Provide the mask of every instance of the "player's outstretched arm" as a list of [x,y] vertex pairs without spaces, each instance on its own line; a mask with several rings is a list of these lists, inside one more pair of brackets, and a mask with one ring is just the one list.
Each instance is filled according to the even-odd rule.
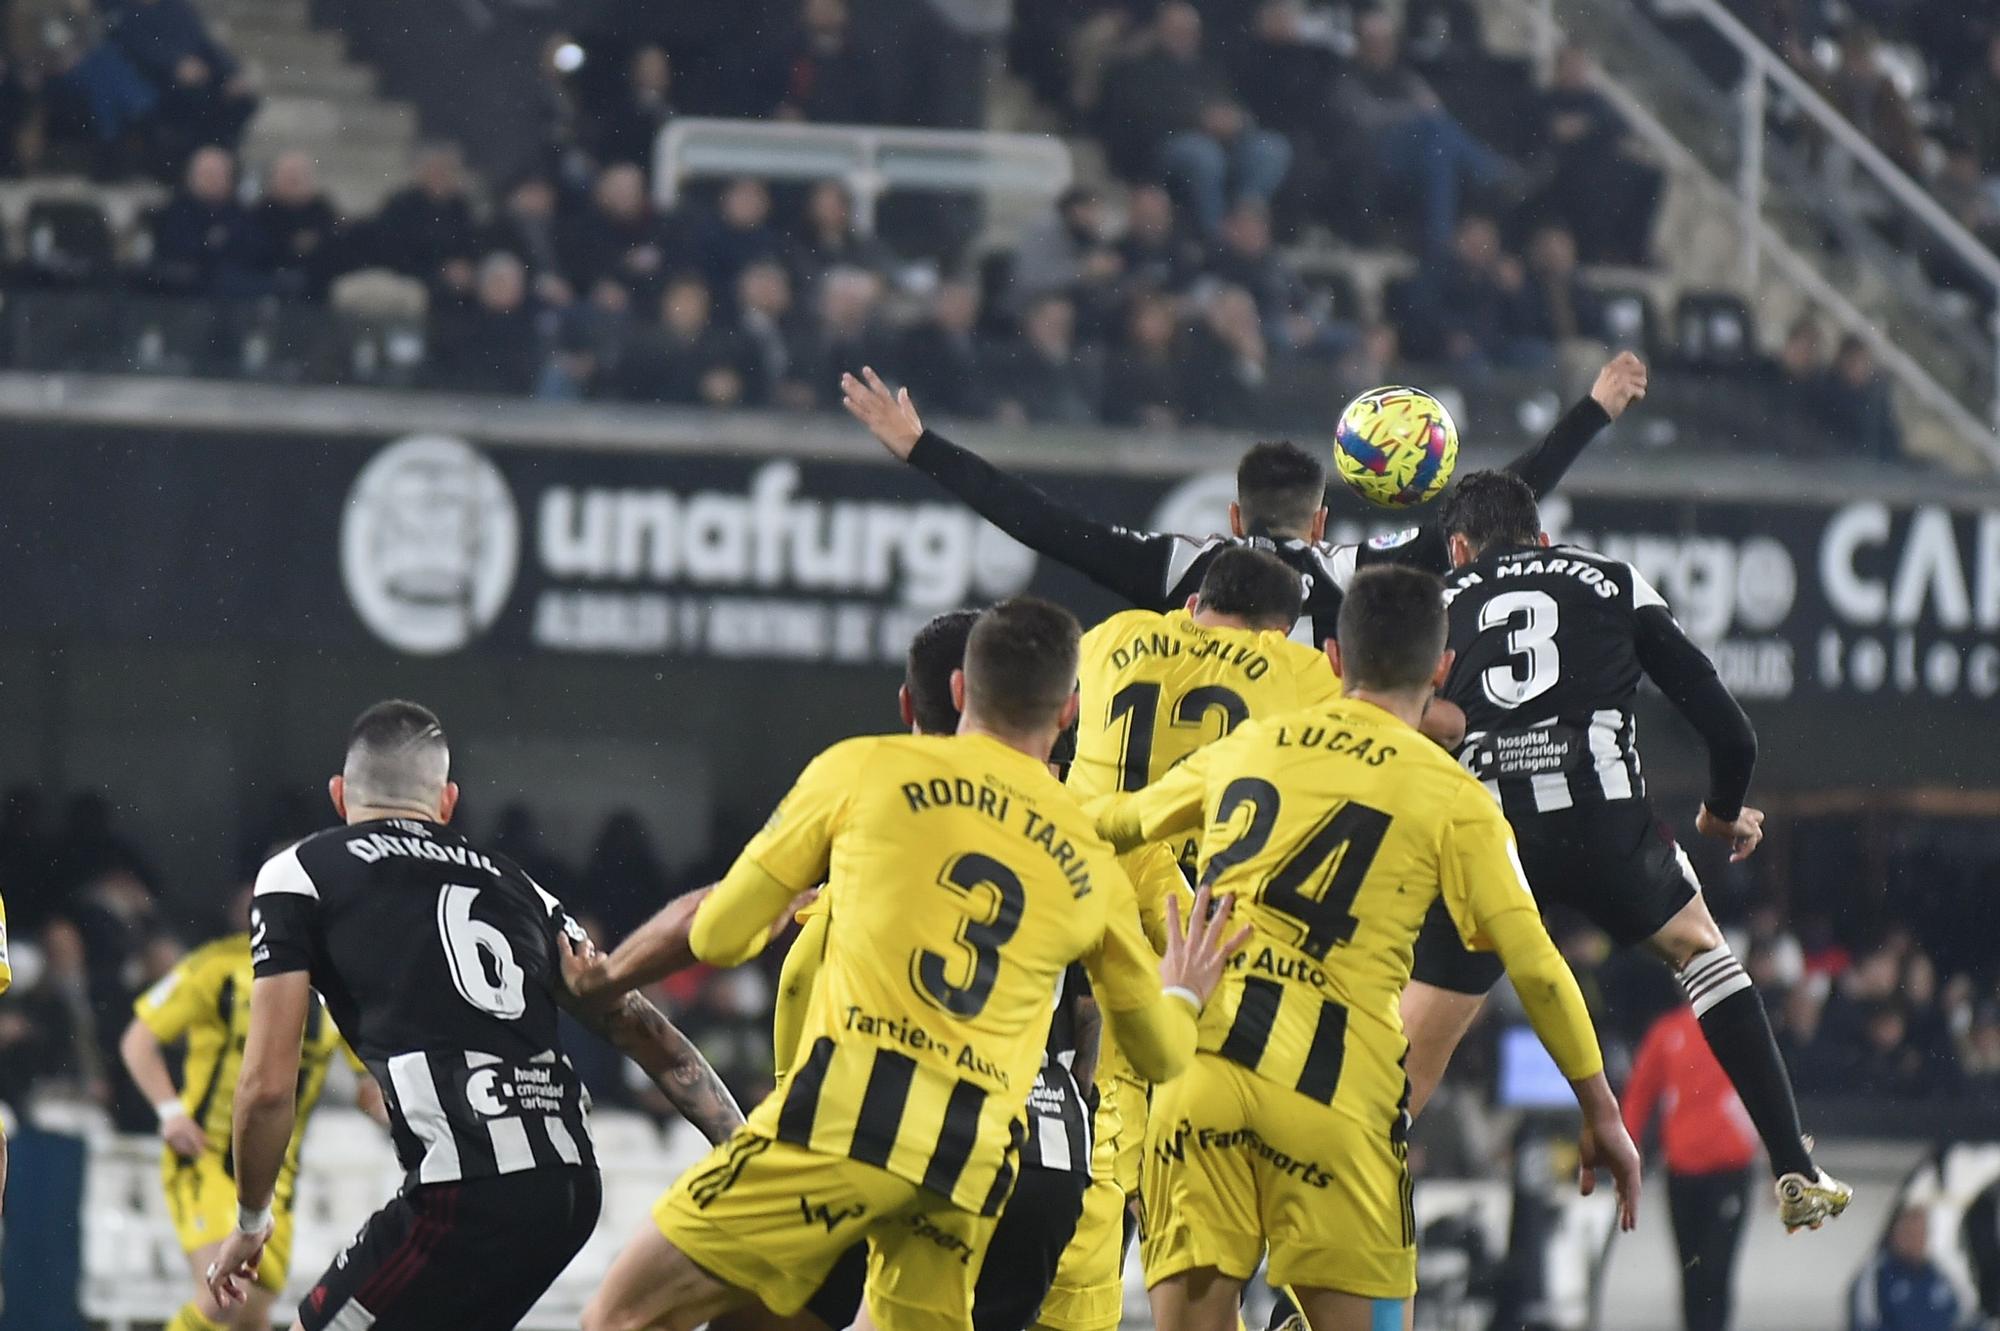
[[1553,491],[1584,450],[1610,423],[1618,419],[1632,404],[1644,398],[1648,384],[1648,368],[1634,353],[1621,351],[1601,369],[1589,394],[1558,421],[1543,440],[1506,465],[1506,469],[1525,480],[1540,499]]
[[692,921],[697,909],[714,889],[713,885],[675,898],[624,939],[610,954],[596,953],[593,962],[570,977],[571,991],[584,1002],[594,1002],[651,985],[696,963],[690,940]]
[[1199,827],[1203,813],[1208,760],[1214,745],[1196,751],[1157,781],[1139,791],[1112,794],[1089,801],[1085,809],[1093,817],[1098,834],[1122,854],[1148,842],[1158,841]]
[[[676,1109],[713,1144],[725,1140],[744,1120],[735,1099],[699,1050],[655,1005],[637,993],[626,992],[613,1003],[581,1001],[571,992],[560,992],[558,1001],[589,1029],[638,1064]],[[566,981],[574,968],[586,967],[597,950],[586,938],[579,946],[565,934],[557,936]]]
[[206,1149],[206,1135],[187,1112],[175,1087],[159,1040],[139,1018],[135,1017],[129,1023],[119,1042],[120,1057],[134,1083],[154,1108],[159,1120],[160,1135],[165,1144],[183,1159],[195,1159]]
[[1733,862],[1741,861],[1754,852],[1762,838],[1763,813],[1744,806],[1759,750],[1754,727],[1735,698],[1721,681],[1711,660],[1684,632],[1650,586],[1641,585],[1636,595],[1653,602],[1639,605],[1634,617],[1636,655],[1642,669],[1703,739],[1709,758],[1709,789],[1697,818],[1697,829],[1705,835],[1730,842]]
[[233,1154],[239,1206],[238,1222],[206,1276],[210,1291],[223,1307],[234,1307],[244,1301],[272,1229],[271,1207],[277,1180],[295,1123],[297,1082],[306,1020],[314,999],[306,970],[258,976],[252,984],[250,1020],[234,1101]]
[[907,388],[893,393],[872,369],[864,367],[859,377],[844,373],[841,382],[844,407],[868,428],[892,455],[924,472],[985,519],[1022,544],[1075,570],[1143,609],[1170,610],[1179,606],[1164,604],[1176,537],[1163,534],[1135,532],[1081,513],[1055,501],[1039,489],[1001,471],[964,448],[923,427]]

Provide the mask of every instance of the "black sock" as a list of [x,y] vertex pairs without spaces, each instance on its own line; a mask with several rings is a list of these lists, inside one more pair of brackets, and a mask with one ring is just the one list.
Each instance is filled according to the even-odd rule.
[[1766,1148],[1774,1174],[1800,1173],[1811,1179],[1817,1172],[1805,1147],[1792,1085],[1776,1043],[1763,1001],[1733,954],[1726,944],[1692,958],[1679,976],[1712,1052],[1734,1086]]
[[1273,1286],[1275,1297],[1273,1308],[1267,1321],[1267,1331],[1278,1331],[1288,1319],[1300,1313],[1286,1288]]

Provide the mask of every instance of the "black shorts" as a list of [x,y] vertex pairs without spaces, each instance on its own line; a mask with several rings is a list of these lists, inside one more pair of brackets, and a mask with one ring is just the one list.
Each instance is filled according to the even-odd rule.
[[[975,1292],[973,1331],[1023,1331],[1034,1323],[1079,1220],[1090,1176],[1084,1172],[1050,1170],[1030,1166],[1022,1169],[1016,1187],[995,1226]],[[843,1254],[804,1310],[834,1331],[852,1325],[861,1310],[867,1267],[866,1244],[862,1242]]]
[[544,1168],[491,1178],[423,1185],[400,1194],[369,1219],[343,1255],[322,1276],[298,1307],[305,1331],[367,1326],[374,1331],[513,1331],[562,1272],[594,1231],[601,1201],[601,1184],[595,1168]]
[[[1511,818],[1528,884],[1544,909],[1557,903],[1577,912],[1625,948],[1651,938],[1696,896],[1699,885],[1672,836],[1643,798]],[[1412,979],[1465,994],[1485,994],[1504,972],[1498,956],[1466,950],[1442,901],[1433,905],[1416,942]]]

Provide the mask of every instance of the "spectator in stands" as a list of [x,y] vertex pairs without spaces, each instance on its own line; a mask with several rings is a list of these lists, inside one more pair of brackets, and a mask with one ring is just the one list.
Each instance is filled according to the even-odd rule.
[[1141,293],[1132,300],[1127,311],[1122,338],[1107,358],[1103,408],[1106,424],[1159,431],[1176,429],[1187,414],[1180,371],[1179,318],[1176,302],[1163,294]]
[[854,221],[852,201],[845,186],[836,181],[819,181],[808,192],[790,258],[801,281],[809,287],[830,269],[841,267],[864,269],[888,278],[896,263],[895,255],[880,238],[861,234]]
[[1959,1331],[1959,1298],[1951,1281],[1929,1253],[1929,1211],[1923,1204],[1908,1204],[1898,1213],[1881,1248],[1850,1286],[1850,1331]]
[[1009,290],[1010,304],[1019,312],[1040,295],[1054,293],[1074,295],[1088,280],[1108,285],[1123,269],[1123,259],[1107,239],[1108,228],[1103,196],[1092,187],[1075,184],[1058,196],[1053,213],[1026,228],[1015,250]]
[[1473,135],[1448,112],[1432,87],[1404,60],[1394,20],[1385,12],[1371,9],[1356,20],[1357,59],[1337,90],[1336,111],[1343,131],[1362,134],[1369,145],[1378,176],[1388,187],[1416,193],[1424,254],[1440,255],[1448,248],[1466,187],[1493,189],[1518,180],[1518,172],[1504,158]]
[[418,154],[413,183],[391,195],[369,226],[368,252],[374,262],[424,282],[436,298],[457,299],[470,294],[474,279],[473,258],[477,251],[478,232],[459,150],[448,144],[432,144]]
[[1267,344],[1283,352],[1295,354],[1330,350],[1333,330],[1311,312],[1311,296],[1296,270],[1274,247],[1268,214],[1261,205],[1246,202],[1233,207],[1225,218],[1208,263],[1208,272],[1220,282],[1246,290],[1257,305]]
[[29,932],[54,911],[53,874],[54,847],[46,826],[46,804],[40,789],[29,784],[9,788],[0,807],[0,890],[4,895],[10,924],[18,934]]
[[1773,405],[1785,419],[1805,423],[1815,422],[1819,409],[1817,403],[1825,366],[1823,334],[1817,321],[1811,314],[1803,314],[1792,323],[1777,355],[1767,368],[1766,377],[1773,399]]
[[780,118],[844,124],[875,124],[885,120],[887,109],[882,85],[871,58],[853,44],[847,0],[802,0],[799,30],[786,60],[784,92],[774,114]]
[[1203,235],[1213,233],[1232,199],[1250,199],[1269,205],[1291,166],[1292,148],[1281,134],[1257,126],[1239,100],[1224,73],[1203,53],[1201,13],[1184,0],[1170,0],[1157,13],[1148,47],[1107,70],[1099,119],[1113,162],[1125,175],[1149,177],[1161,172],[1185,193]]
[[525,397],[540,381],[548,351],[530,295],[527,269],[518,257],[506,252],[493,252],[480,261],[472,301],[467,307],[444,310],[434,317],[430,374],[432,386],[448,391]]
[[561,311],[555,337],[555,348],[536,395],[549,400],[574,401],[587,396],[606,396],[623,350],[635,336],[631,290],[613,277],[602,277],[590,286],[585,296]]
[[129,0],[109,10],[105,37],[148,79],[158,96],[154,138],[159,168],[172,173],[198,145],[218,145],[234,149],[257,104],[231,55],[212,36],[189,0]]
[[501,251],[515,255],[527,269],[536,300],[550,308],[562,308],[574,301],[576,292],[565,274],[558,221],[558,193],[553,179],[537,170],[519,176],[507,190],[500,209],[488,225],[481,248],[487,252]]
[[746,398],[751,404],[809,410],[814,400],[813,388],[803,377],[812,365],[811,335],[796,306],[791,275],[785,265],[768,257],[747,265],[738,276],[736,297],[737,331],[743,344],[749,383]]
[[1633,157],[1627,147],[1628,130],[1623,118],[1597,87],[1595,72],[1587,52],[1571,43],[1559,51],[1551,84],[1538,100],[1538,139],[1548,147],[1550,179],[1529,210],[1564,223],[1577,238],[1579,252],[1586,263],[1645,264],[1663,179],[1658,169]]
[[988,386],[992,371],[989,353],[977,334],[981,303],[977,286],[962,278],[947,278],[933,292],[928,316],[905,331],[895,367],[918,401],[941,416],[968,419],[984,418],[993,412]]
[[1401,354],[1401,336],[1393,325],[1380,320],[1367,323],[1336,363],[1335,378],[1338,388],[1337,397],[1345,399],[1396,380],[1395,370]]
[[666,278],[670,253],[676,248],[670,227],[653,213],[642,171],[628,162],[607,166],[597,179],[590,206],[559,232],[564,273],[575,286],[590,286],[607,277],[625,285],[643,299],[658,291]]
[[1099,382],[1095,362],[1079,348],[1075,340],[1076,310],[1068,296],[1049,292],[1033,300],[1023,312],[1019,336],[1001,352],[995,374],[995,394],[1001,418],[1013,423],[1077,425],[1094,423],[1098,418]]
[[1500,228],[1490,216],[1473,212],[1459,220],[1450,251],[1426,263],[1406,294],[1406,307],[1398,311],[1405,348],[1419,360],[1443,359],[1464,372],[1477,372],[1496,364],[1510,364],[1508,310],[1525,284],[1521,262],[1503,252]]
[[1126,231],[1115,246],[1122,261],[1125,280],[1129,286],[1178,293],[1199,273],[1203,258],[1201,245],[1181,227],[1171,194],[1161,185],[1143,184],[1134,187],[1127,199]]
[[1194,422],[1238,430],[1259,419],[1270,371],[1270,357],[1253,297],[1239,288],[1223,287],[1212,294],[1188,338],[1183,366],[1183,388]]
[[661,46],[648,44],[635,49],[628,60],[626,81],[618,96],[598,112],[588,140],[598,162],[637,162],[649,176],[658,136],[675,113],[672,101],[672,67],[667,53]]
[[29,937],[40,957],[39,973],[29,974],[17,947],[16,984],[0,1013],[0,1100],[18,1109],[25,1108],[31,1091],[72,1095],[99,1106],[109,1106],[113,1088],[92,1002],[89,960],[82,931],[65,918],[50,920],[38,935],[17,934],[15,938]]
[[1231,63],[1235,86],[1242,90],[1244,103],[1260,123],[1286,135],[1296,149],[1303,149],[1307,142],[1317,143],[1327,130],[1331,111],[1331,94],[1340,74],[1340,59],[1328,41],[1307,36],[1305,6],[1301,0],[1265,0],[1256,6],[1249,40],[1238,45]]
[[1830,368],[1823,374],[1817,398],[1818,417],[1832,440],[1838,441],[1844,454],[1885,462],[1894,461],[1901,457],[1902,439],[1889,384],[1879,371],[1867,344],[1855,334],[1843,338]]
[[863,269],[837,268],[826,273],[817,284],[818,325],[809,381],[814,391],[816,406],[830,410],[839,406],[839,375],[855,366],[878,364],[889,345],[879,319],[884,286],[879,275]]
[[695,260],[712,293],[717,293],[724,307],[733,306],[737,277],[749,263],[781,259],[785,251],[784,239],[770,223],[771,201],[767,187],[757,179],[745,177],[730,181],[721,193],[716,210],[697,227],[694,238]]
[[1891,161],[1910,174],[1922,177],[1922,135],[1914,111],[1882,65],[1877,32],[1867,23],[1853,22],[1840,35],[1840,61],[1834,71],[1822,80],[1826,95]]
[[272,291],[281,298],[322,301],[341,264],[342,237],[339,219],[330,201],[320,189],[311,155],[295,150],[281,153],[271,164],[262,195],[251,213],[268,264]]
[[264,273],[267,259],[261,232],[236,197],[235,161],[227,149],[211,146],[197,150],[188,162],[182,186],[153,220],[151,272],[157,284],[168,291],[216,297],[243,297],[259,294],[265,287]]
[[578,893],[579,909],[592,912],[605,922],[605,942],[614,944],[639,923],[650,916],[670,896],[668,876],[644,822],[636,813],[626,808],[610,815],[597,835]]
[[1996,28],[1985,46],[1983,63],[1963,80],[1952,103],[1952,124],[1955,131],[1967,144],[1985,174],[2000,174],[2000,28]]
[[1960,1063],[1966,1077],[1976,1085],[1982,1087],[1981,1094],[1990,1095],[1995,1087],[2000,1087],[2000,1002],[1989,1001],[1978,1006],[1960,1042]]
[[[491,848],[505,855],[555,896],[562,897],[570,894],[576,874],[574,869],[548,844],[536,811],[526,803],[518,800],[501,807],[487,841]],[[603,938],[602,931],[592,933],[593,937]]]
[[615,394],[625,401],[724,407],[744,404],[749,387],[742,348],[729,331],[714,322],[711,292],[699,275],[685,273],[670,279],[660,300],[660,325],[636,335],[623,352],[615,378]]
[[1575,238],[1565,227],[1553,223],[1539,228],[1530,242],[1525,279],[1508,304],[1503,325],[1516,345],[1509,352],[1510,358],[1524,364],[1551,361],[1559,344],[1575,338],[1604,339],[1604,327],[1601,302],[1580,276]]

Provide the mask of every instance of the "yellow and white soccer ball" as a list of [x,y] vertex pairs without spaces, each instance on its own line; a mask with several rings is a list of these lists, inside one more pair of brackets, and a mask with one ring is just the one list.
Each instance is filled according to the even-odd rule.
[[1383,386],[1361,394],[1344,408],[1335,431],[1334,460],[1340,479],[1361,498],[1384,508],[1402,508],[1426,502],[1441,492],[1455,468],[1459,444],[1457,426],[1440,400],[1421,389],[1404,386]]

